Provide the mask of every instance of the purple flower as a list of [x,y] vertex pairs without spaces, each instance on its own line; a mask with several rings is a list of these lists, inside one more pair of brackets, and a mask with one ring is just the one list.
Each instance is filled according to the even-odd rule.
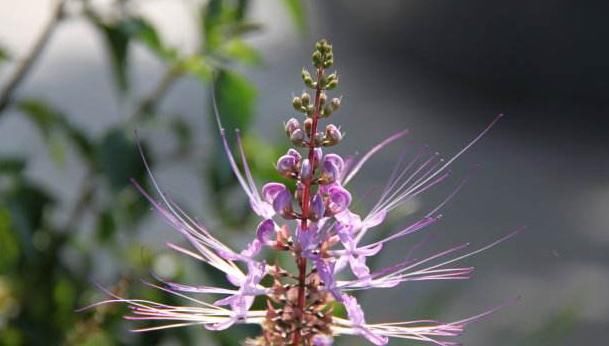
[[[409,339],[437,345],[456,345],[445,339],[460,335],[466,325],[487,315],[494,310],[451,323],[424,320],[373,324],[367,323],[363,309],[352,294],[356,291],[395,287],[406,282],[428,280],[456,280],[469,278],[474,268],[456,264],[464,259],[482,252],[512,237],[515,232],[483,247],[465,252],[469,244],[458,245],[423,256],[415,257],[416,246],[409,250],[400,262],[381,268],[370,268],[368,259],[379,254],[387,243],[395,242],[438,222],[441,217],[439,212],[461,186],[420,219],[372,241],[366,235],[385,223],[387,215],[395,209],[445,180],[449,166],[487,132],[490,126],[449,160],[444,161],[436,154],[421,149],[409,162],[400,160],[377,201],[366,214],[351,210],[352,195],[346,187],[370,159],[381,149],[403,137],[407,131],[398,132],[375,146],[358,160],[351,158],[346,160],[334,153],[323,153],[321,146],[328,148],[340,142],[342,135],[338,127],[329,123],[323,131],[318,123],[338,110],[339,100],[328,105],[326,92],[338,85],[338,76],[325,71],[333,62],[332,46],[323,40],[316,44],[312,59],[319,80],[313,81],[311,73],[305,70],[301,73],[306,85],[315,90],[315,100],[306,92],[294,98],[293,107],[306,115],[302,129],[298,119],[290,119],[285,125],[286,133],[295,147],[279,158],[276,165],[277,171],[293,183],[269,182],[259,191],[247,163],[239,134],[237,136],[242,172],[233,156],[216,110],[216,116],[226,155],[237,179],[249,200],[253,213],[259,217],[255,238],[242,250],[236,251],[216,238],[203,226],[185,213],[163,193],[144,159],[152,183],[160,198],[156,200],[135,182],[136,188],[150,201],[154,210],[190,244],[192,249],[169,243],[169,247],[204,263],[222,272],[232,287],[194,286],[160,280],[161,286],[152,286],[190,302],[192,306],[174,306],[146,300],[122,298],[107,291],[111,298],[92,306],[108,303],[128,303],[132,312],[127,318],[133,320],[166,321],[164,325],[142,328],[135,331],[147,331],[184,326],[197,325],[212,330],[222,330],[238,323],[256,324],[262,328],[262,336],[245,341],[247,346],[274,345],[300,345],[331,346],[335,337],[344,334],[362,336],[374,345],[386,345],[390,338]],[[259,253],[265,247],[292,257],[297,271],[292,272],[278,265],[268,266]],[[344,305],[348,316],[344,318],[332,315],[334,300]],[[194,298],[188,294],[210,294],[218,297],[211,303]],[[266,299],[266,308],[259,310],[252,310],[256,297]],[[348,267],[351,272],[343,275]]]

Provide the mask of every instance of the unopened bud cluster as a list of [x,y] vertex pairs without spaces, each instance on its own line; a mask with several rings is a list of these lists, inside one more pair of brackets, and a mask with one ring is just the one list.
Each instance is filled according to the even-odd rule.
[[326,91],[333,89],[338,85],[338,77],[336,72],[326,75],[324,70],[333,64],[333,56],[332,47],[326,40],[320,40],[316,45],[312,58],[313,64],[316,68],[316,74],[315,79],[307,69],[303,68],[301,75],[305,85],[316,93],[312,96],[306,91],[299,96],[295,96],[292,101],[292,105],[295,110],[302,113],[306,117],[302,122],[295,118],[289,119],[285,124],[285,131],[292,144],[299,147],[311,147],[332,146],[338,144],[341,140],[343,136],[339,128],[332,124],[327,125],[324,131],[317,131],[317,120],[321,118],[328,118],[341,107],[341,97],[328,98]]

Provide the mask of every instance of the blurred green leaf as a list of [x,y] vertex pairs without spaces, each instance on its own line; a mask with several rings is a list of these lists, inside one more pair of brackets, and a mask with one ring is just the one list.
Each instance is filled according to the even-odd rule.
[[250,125],[252,121],[255,109],[255,102],[257,94],[255,86],[244,77],[234,72],[226,70],[221,70],[217,75],[215,85],[215,92],[217,105],[220,117],[229,137],[234,137],[229,133],[236,129],[246,130]]
[[0,63],[2,63],[9,59],[10,57],[9,53],[8,52],[4,47],[0,46]]
[[55,109],[44,101],[32,99],[26,99],[18,103],[17,107],[25,115],[36,125],[44,139],[49,146],[49,151],[54,158],[62,162],[65,151],[65,143],[61,137],[64,137],[72,143],[77,151],[85,161],[91,162],[93,158],[93,147],[90,140],[84,132],[70,123],[65,114]]
[[212,80],[212,74],[213,70],[211,66],[207,63],[206,59],[202,56],[194,55],[182,61],[180,67],[187,73],[195,77],[201,81],[201,82],[206,83]]
[[123,27],[127,34],[141,42],[161,58],[171,60],[176,59],[177,55],[177,51],[175,49],[171,49],[165,46],[157,32],[155,27],[142,17],[134,17],[124,22]]
[[11,227],[11,216],[8,209],[4,208],[0,208],[0,253],[2,254],[0,257],[0,272],[8,272],[15,264],[19,256],[19,243]]
[[223,20],[224,5],[222,0],[211,0],[203,7],[202,22],[202,36],[204,40],[204,46],[206,51],[213,51],[221,44],[221,27]]
[[15,157],[0,157],[0,174],[5,174],[14,175],[21,174],[25,167],[26,163],[24,159]]
[[96,234],[97,238],[101,243],[105,243],[111,240],[116,230],[116,223],[112,214],[110,210],[103,210],[99,215],[97,219],[96,226]]
[[307,14],[302,0],[282,0],[284,5],[295,24],[297,28],[301,33],[307,31]]
[[170,127],[177,140],[178,144],[178,151],[182,153],[187,151],[192,146],[193,140],[192,128],[184,119],[180,118],[173,118],[170,123]]
[[30,255],[33,253],[32,236],[42,225],[43,217],[46,207],[54,203],[53,198],[47,193],[36,185],[22,180],[17,186],[15,186],[3,196],[3,200],[5,207],[9,210],[10,214],[11,229],[19,235],[21,247],[26,255]]
[[580,315],[580,310],[577,306],[567,305],[558,310],[552,317],[547,319],[543,324],[521,342],[518,344],[525,346],[559,345],[573,329],[577,323]]
[[237,39],[233,39],[223,46],[222,53],[229,58],[251,65],[257,65],[262,62],[262,58],[259,52],[255,49],[241,40]]
[[55,111],[48,105],[42,101],[29,99],[19,102],[18,109],[22,111],[38,128],[42,135],[48,140],[53,129],[63,116],[63,115]]
[[118,129],[110,129],[103,137],[98,145],[96,155],[100,170],[110,184],[110,186],[116,193],[129,184],[131,178],[141,181],[145,174],[145,167],[141,158],[138,153],[137,147],[134,141],[128,138],[122,130]]
[[128,58],[128,49],[131,33],[128,29],[130,23],[119,22],[118,24],[110,25],[102,23],[98,23],[98,26],[105,38],[112,63],[113,72],[115,79],[117,85],[121,91],[125,91],[129,88],[127,70]]

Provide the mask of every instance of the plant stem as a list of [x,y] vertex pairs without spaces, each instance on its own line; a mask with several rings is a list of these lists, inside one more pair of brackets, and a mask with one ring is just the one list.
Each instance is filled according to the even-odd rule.
[[165,95],[177,80],[178,78],[182,76],[182,69],[177,65],[173,65],[168,68],[154,89],[147,95],[140,100],[130,118],[131,121],[137,122],[158,105]]
[[[308,158],[312,168],[311,176],[303,181],[304,186],[301,203],[302,216],[301,223],[301,231],[304,232],[308,231],[307,227],[307,222],[309,214],[309,209],[311,200],[310,196],[311,192],[312,178],[314,175],[316,167],[314,163],[315,154],[314,150],[316,145],[314,139],[317,129],[321,105],[321,94],[322,90],[320,81],[323,76],[323,68],[317,68],[317,84],[314,102],[314,111],[312,115],[312,123],[311,132],[309,138],[309,147]],[[298,304],[296,314],[300,320],[299,327],[302,323],[305,309],[306,285],[306,277],[307,259],[298,252],[296,260],[299,272],[298,295]],[[298,346],[301,341],[301,337],[300,328],[294,331],[292,345]]]
[[41,54],[48,42],[52,34],[62,18],[65,0],[55,0],[51,17],[49,21],[44,28],[41,34],[35,42],[31,50],[21,61],[16,68],[14,72],[9,78],[7,83],[2,89],[0,93],[0,112],[4,111],[8,105],[12,102],[13,95],[20,84],[23,81],[30,71],[33,65]]

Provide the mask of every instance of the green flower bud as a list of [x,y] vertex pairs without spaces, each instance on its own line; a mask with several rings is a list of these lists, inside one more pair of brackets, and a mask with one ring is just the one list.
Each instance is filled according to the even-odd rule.
[[302,100],[300,97],[294,97],[292,103],[293,106],[295,110],[300,111],[301,111],[302,105],[303,105]]
[[318,68],[323,66],[323,59],[322,54],[320,51],[315,51],[312,55],[312,57],[313,65]]
[[324,137],[322,133],[318,132],[317,132],[314,137],[313,139],[315,146],[322,146],[324,142]]
[[306,109],[306,112],[307,116],[312,116],[315,110],[315,109],[314,105],[308,105]]
[[303,80],[307,79],[311,79],[312,77],[309,71],[304,68],[303,68],[301,72],[301,76]]
[[334,111],[338,110],[341,104],[341,99],[339,98],[333,98],[331,101],[330,106],[331,104],[332,111]]
[[326,90],[331,90],[335,88],[338,84],[338,79],[334,79],[330,81],[329,81],[327,85],[325,87]]
[[310,101],[310,95],[308,93],[304,92],[300,97],[301,101],[303,106],[305,106],[309,105]]
[[332,114],[333,110],[331,106],[331,104],[327,105],[322,109],[321,114],[322,117],[328,117]]
[[325,93],[321,93],[320,96],[320,97],[319,101],[321,106],[322,106],[326,103],[327,99],[327,95]]

